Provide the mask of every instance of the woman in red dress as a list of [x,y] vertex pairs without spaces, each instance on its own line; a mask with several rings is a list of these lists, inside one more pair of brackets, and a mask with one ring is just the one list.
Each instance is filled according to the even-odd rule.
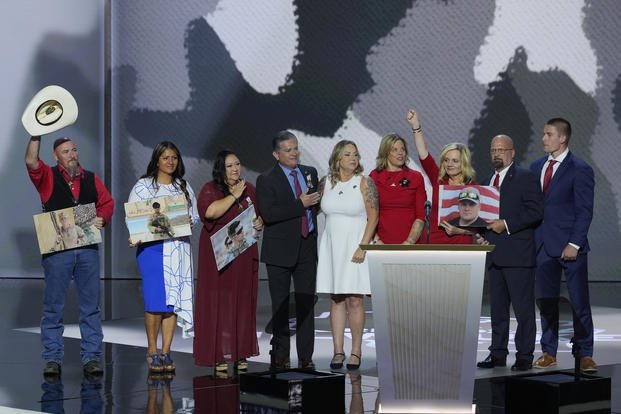
[[[217,265],[210,237],[219,230],[231,222],[243,211],[252,206],[256,208],[256,191],[253,185],[244,181],[242,177],[240,160],[234,152],[224,150],[217,154],[213,168],[213,180],[205,184],[198,197],[197,206],[203,222],[203,228],[200,236],[195,311],[195,331],[193,352],[196,365],[213,366],[216,372],[227,372],[228,368],[227,362],[234,362],[235,370],[245,370],[248,366],[246,358],[258,355],[259,351],[256,333],[256,311],[259,259],[257,243],[243,251],[232,261],[218,272]],[[261,230],[263,223],[257,210],[253,226],[256,231]]]
[[[469,149],[462,143],[452,143],[445,146],[440,153],[440,168],[428,151],[421,125],[416,112],[412,108],[407,115],[407,120],[411,127],[414,135],[414,140],[422,167],[431,182],[432,188],[432,202],[430,216],[429,244],[472,244],[472,232],[453,226],[445,221],[438,225],[439,203],[439,185],[456,185],[475,184],[475,172],[471,165]],[[426,244],[427,240],[426,235],[420,238],[419,243]]]
[[382,244],[414,244],[418,239],[424,226],[426,195],[423,176],[418,172],[409,168],[407,164],[409,160],[406,143],[399,135],[392,133],[382,137],[376,160],[376,167],[369,175],[376,185],[379,197],[379,220],[375,242]]

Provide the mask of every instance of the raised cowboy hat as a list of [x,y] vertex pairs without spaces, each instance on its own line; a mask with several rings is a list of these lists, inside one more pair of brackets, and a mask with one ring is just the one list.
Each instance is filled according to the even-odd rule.
[[31,136],[38,136],[54,132],[72,124],[76,121],[78,114],[78,106],[73,96],[65,89],[56,85],[44,86],[31,100],[24,111],[22,117],[22,123],[24,127]]

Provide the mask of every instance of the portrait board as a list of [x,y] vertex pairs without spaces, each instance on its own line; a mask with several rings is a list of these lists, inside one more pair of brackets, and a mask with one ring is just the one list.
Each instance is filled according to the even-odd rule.
[[185,195],[181,194],[176,196],[168,196],[126,203],[124,204],[126,219],[126,224],[130,234],[130,239],[131,243],[156,241],[163,240],[191,235],[191,227]]
[[253,221],[256,217],[254,206],[251,205],[232,220],[225,226],[211,236],[212,246],[217,265],[217,269],[220,270],[240,255],[244,251],[255,243],[259,237],[258,233],[253,227]]
[[40,251],[41,255],[93,244],[102,243],[101,232],[94,224],[96,213],[95,203],[89,203],[91,204],[81,205],[39,214],[33,216]]
[[439,188],[439,204],[438,225],[445,221],[454,226],[462,228],[485,228],[491,220],[499,219],[499,212],[500,194],[498,189],[493,186],[471,185],[462,185],[458,186],[450,185],[441,185]]

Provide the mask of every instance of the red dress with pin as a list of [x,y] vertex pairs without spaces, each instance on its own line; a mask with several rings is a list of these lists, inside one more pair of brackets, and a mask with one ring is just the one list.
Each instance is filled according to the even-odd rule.
[[379,239],[386,244],[402,244],[407,238],[415,219],[425,220],[424,204],[427,199],[423,177],[420,173],[405,166],[401,171],[389,171],[385,169],[380,171],[374,170],[369,175],[373,180],[377,188],[379,197],[379,219],[377,231]]

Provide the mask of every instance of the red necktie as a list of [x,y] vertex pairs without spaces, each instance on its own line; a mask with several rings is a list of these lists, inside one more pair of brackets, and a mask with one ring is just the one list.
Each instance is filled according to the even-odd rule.
[[[295,194],[298,199],[302,193],[301,186],[297,174],[295,170],[290,172],[290,174],[293,178],[294,182]],[[308,220],[306,210],[305,211],[301,221],[301,235],[305,238],[308,236],[309,232]]]
[[543,193],[545,194],[547,191],[551,181],[553,173],[553,168],[554,164],[558,161],[552,160],[550,160],[548,165],[545,171],[543,185]]
[[493,186],[497,188],[499,187],[499,181],[500,177],[498,172],[495,176],[493,183]]

